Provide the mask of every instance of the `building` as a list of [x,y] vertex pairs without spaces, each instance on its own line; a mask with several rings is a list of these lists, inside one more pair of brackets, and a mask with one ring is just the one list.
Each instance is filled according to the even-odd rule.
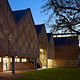
[[[12,12],[12,11],[9,5],[8,0],[0,0],[0,16],[1,14],[0,19],[0,64],[1,68],[0,66],[0,71],[5,71],[12,70],[14,74],[15,72],[15,70],[31,69],[34,69],[35,68],[36,60],[39,56],[39,44],[37,34],[35,28],[33,19],[31,13],[30,9],[25,10],[15,11]],[[33,63],[30,61],[34,61],[35,64],[31,64]]]
[[[12,70],[13,74],[15,73],[15,70],[19,70],[32,69],[39,67],[39,68],[42,67],[42,68],[47,67],[77,67],[78,65],[78,36],[77,38],[76,34],[54,34],[53,37],[51,33],[46,34],[45,26],[44,24],[36,25],[35,25],[30,9],[21,10],[13,11],[11,9],[9,5],[8,0],[0,0],[0,71],[7,71]],[[54,40],[53,38],[54,36]]]
[[39,41],[40,56],[39,57],[42,64],[42,67],[47,67],[48,66],[47,63],[47,59],[48,55],[47,57],[48,51],[47,53],[48,47],[48,41],[46,32],[45,27],[45,25],[43,24],[39,25],[35,25],[38,37]]
[[49,67],[47,68],[52,67],[53,67],[54,61],[54,56],[55,52],[54,45],[53,38],[51,33],[47,33],[46,35],[45,25],[43,24],[38,25],[34,26],[36,27],[37,35],[38,33],[39,42],[40,56],[41,57],[39,57],[42,64],[43,69],[45,67]]
[[55,56],[54,67],[78,67],[78,52],[79,46],[78,48],[79,43],[77,42],[79,42],[78,39],[77,35],[75,34],[56,34],[58,35],[54,34],[53,33],[55,47]]
[[[12,61],[10,61],[12,57],[14,59],[14,55],[15,57],[17,55],[16,50],[16,44],[13,46],[12,46],[14,43],[16,39],[16,25],[12,12],[7,0],[0,0],[0,71],[3,71],[11,69],[10,68],[10,62]],[[13,66],[14,64],[14,60],[13,61]],[[13,68],[14,70],[14,67]]]
[[[13,11],[13,14],[17,24],[17,35],[18,41],[17,39],[18,46],[18,50],[20,58],[21,57],[25,57],[25,55],[28,59],[28,61],[33,62],[35,62],[33,61],[39,57],[39,44],[37,34],[35,28],[34,23],[30,9],[25,10]],[[27,67],[27,64],[26,65]],[[16,65],[15,66],[16,68]],[[18,68],[19,70],[19,67]],[[21,67],[20,68],[21,70]]]
[[55,49],[53,37],[52,33],[47,33],[48,41],[48,68],[54,67],[54,63],[55,55]]

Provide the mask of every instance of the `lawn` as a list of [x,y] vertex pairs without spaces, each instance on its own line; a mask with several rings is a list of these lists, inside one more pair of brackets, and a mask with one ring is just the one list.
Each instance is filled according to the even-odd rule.
[[19,75],[23,75],[26,77],[18,79],[19,80],[80,80],[80,69],[75,68],[77,69],[71,68],[49,68],[51,69],[46,69],[33,71],[31,72],[26,72]]

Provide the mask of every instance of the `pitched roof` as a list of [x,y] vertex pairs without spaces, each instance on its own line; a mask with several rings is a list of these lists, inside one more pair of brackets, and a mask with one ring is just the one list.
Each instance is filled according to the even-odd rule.
[[15,17],[16,22],[20,21],[22,18],[26,13],[28,9],[24,9],[26,10],[21,10],[13,11],[14,19]]
[[47,33],[48,43],[51,37],[52,33]]
[[77,43],[78,45],[78,39],[76,39],[72,37],[55,37],[57,38],[53,38],[54,42],[54,43],[56,46],[67,45],[72,45],[73,43]]
[[41,31],[44,26],[44,24],[39,24],[41,25],[35,25],[36,30],[38,35],[39,35]]

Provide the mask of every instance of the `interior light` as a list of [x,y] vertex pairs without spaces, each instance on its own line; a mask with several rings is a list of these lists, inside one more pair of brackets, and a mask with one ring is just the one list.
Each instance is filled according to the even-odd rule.
[[15,57],[18,58],[18,56]]
[[5,56],[5,58],[8,58],[8,56]]
[[42,49],[40,49],[40,52],[44,52],[44,50]]
[[0,63],[1,61],[1,56],[0,58]]

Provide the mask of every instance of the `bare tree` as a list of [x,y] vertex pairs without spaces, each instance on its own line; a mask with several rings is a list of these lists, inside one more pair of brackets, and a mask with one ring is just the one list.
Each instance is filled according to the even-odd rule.
[[[52,32],[56,32],[60,30],[64,31],[65,32],[69,31],[70,32],[77,32],[75,33],[80,34],[80,30],[79,32],[80,28],[80,0],[45,0],[45,3],[42,7],[43,12],[48,12],[52,10],[52,14],[51,12],[48,20],[48,22]],[[50,24],[50,22],[53,18],[54,19],[55,16],[55,23]]]

